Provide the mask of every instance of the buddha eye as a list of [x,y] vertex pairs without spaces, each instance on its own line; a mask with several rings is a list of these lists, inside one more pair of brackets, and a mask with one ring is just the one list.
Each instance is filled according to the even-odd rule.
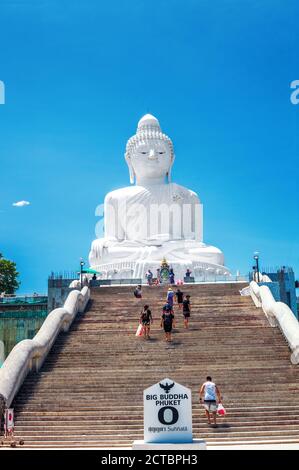
[[146,154],[148,152],[141,152],[142,154]]
[[164,154],[166,152],[162,151],[160,152],[158,153],[160,154]]

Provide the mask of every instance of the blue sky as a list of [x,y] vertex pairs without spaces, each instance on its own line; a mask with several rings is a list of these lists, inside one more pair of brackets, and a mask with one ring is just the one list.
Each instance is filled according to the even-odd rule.
[[[129,185],[128,169],[124,159],[125,142],[135,132],[137,123],[143,114],[150,112],[158,118],[163,129],[174,141],[176,159],[173,171],[173,180],[197,192],[204,205],[204,241],[222,249],[228,266],[234,271],[247,272],[253,264],[252,255],[255,250],[259,250],[262,266],[291,265],[299,278],[298,153],[299,106],[290,102],[290,83],[299,78],[298,49],[298,5],[295,1],[185,0],[117,1],[105,2],[91,1],[1,0],[0,5],[0,78],[6,86],[6,104],[0,106],[0,252],[17,262],[22,284],[19,292],[46,291],[48,273],[52,271],[77,270],[80,256],[87,259],[96,224],[95,209],[108,191]],[[13,203],[22,200],[30,201],[30,206],[14,207]]]

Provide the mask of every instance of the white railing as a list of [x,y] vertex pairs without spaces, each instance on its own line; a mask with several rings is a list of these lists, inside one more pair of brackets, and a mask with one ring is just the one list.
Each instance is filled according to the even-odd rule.
[[5,402],[5,406],[9,407],[28,373],[33,370],[38,371],[41,367],[56,338],[61,331],[67,332],[73,320],[78,312],[82,313],[85,309],[90,297],[90,291],[86,285],[81,291],[75,290],[69,294],[62,308],[58,308],[49,313],[42,326],[32,340],[24,340],[17,344],[10,353],[0,369],[0,407]]
[[270,325],[274,327],[278,326],[283,334],[292,352],[290,359],[293,364],[299,364],[299,323],[292,311],[284,302],[276,302],[268,286],[259,286],[254,280],[250,284],[250,288],[251,296],[256,306],[262,308],[269,321]]

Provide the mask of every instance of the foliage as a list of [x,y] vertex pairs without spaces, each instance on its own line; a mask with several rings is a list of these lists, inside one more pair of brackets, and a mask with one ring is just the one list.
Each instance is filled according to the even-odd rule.
[[16,263],[15,263],[4,258],[0,252],[0,293],[4,292],[7,294],[13,294],[18,287],[19,287],[20,283],[17,278],[18,278],[19,274],[16,269]]

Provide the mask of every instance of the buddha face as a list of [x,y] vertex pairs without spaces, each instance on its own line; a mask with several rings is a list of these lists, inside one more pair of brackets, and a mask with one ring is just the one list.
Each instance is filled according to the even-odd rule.
[[171,152],[167,142],[160,140],[148,139],[147,141],[138,143],[131,154],[131,163],[137,178],[162,178],[169,172],[171,165]]

